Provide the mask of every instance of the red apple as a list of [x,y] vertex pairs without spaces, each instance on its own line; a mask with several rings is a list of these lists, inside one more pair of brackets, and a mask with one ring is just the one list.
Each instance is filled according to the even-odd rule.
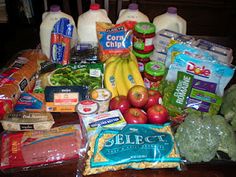
[[112,110],[119,109],[123,115],[130,107],[130,104],[126,96],[121,95],[119,96],[114,97],[110,100],[109,105],[109,109]]
[[134,85],[134,86],[130,88],[127,95],[128,99],[133,107],[140,108],[142,107],[147,103],[148,99],[148,92],[147,88],[141,85]]
[[147,123],[147,119],[148,121],[146,113],[141,109],[139,108],[130,108],[124,113],[124,117],[127,123],[130,124],[143,124]]
[[168,112],[166,108],[162,105],[158,104],[156,104],[154,105],[149,108],[148,107],[147,113],[148,121],[153,124],[162,124],[166,123],[169,119]]
[[156,104],[162,104],[162,96],[160,92],[156,90],[148,90],[148,100],[145,106],[144,105],[144,110],[146,110],[150,107]]

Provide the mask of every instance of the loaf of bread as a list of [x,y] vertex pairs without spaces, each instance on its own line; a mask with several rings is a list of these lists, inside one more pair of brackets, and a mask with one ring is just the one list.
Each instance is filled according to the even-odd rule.
[[29,49],[27,50],[21,51],[14,56],[11,60],[10,64],[9,64],[7,69],[3,70],[0,74],[0,120],[4,114],[7,113],[11,112],[14,107],[15,104],[19,98],[21,93],[27,91],[32,90],[34,86],[36,74],[40,67],[40,63],[41,63],[49,59],[39,50],[33,49]]

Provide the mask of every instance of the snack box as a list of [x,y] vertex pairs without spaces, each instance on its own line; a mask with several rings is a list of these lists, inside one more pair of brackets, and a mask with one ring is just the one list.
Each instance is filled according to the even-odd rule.
[[44,112],[40,113],[32,112],[19,112],[17,113],[10,113],[6,114],[1,122],[4,130],[13,131],[24,131],[43,130],[50,130],[54,122],[53,116],[49,113]]

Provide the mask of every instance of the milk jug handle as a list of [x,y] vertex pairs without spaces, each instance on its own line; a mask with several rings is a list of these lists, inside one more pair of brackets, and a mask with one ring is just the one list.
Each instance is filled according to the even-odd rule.
[[50,13],[48,12],[44,12],[42,15],[42,20],[44,20],[44,18]]
[[184,22],[182,23],[177,23],[178,27],[180,33],[185,34],[186,34],[186,26],[185,28],[186,24]]
[[107,11],[104,9],[99,9],[106,15],[107,15]]
[[121,17],[123,13],[124,13],[126,9],[121,9],[119,13],[119,17]]

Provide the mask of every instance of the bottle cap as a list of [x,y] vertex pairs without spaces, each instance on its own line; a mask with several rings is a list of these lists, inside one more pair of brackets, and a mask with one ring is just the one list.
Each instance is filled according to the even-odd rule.
[[130,5],[129,3],[128,9],[133,10],[138,10],[138,4],[136,3],[131,3]]
[[100,9],[100,5],[98,3],[94,3],[90,5],[90,10],[99,10]]
[[152,61],[148,62],[145,66],[145,70],[144,68],[145,72],[146,72],[151,75],[154,76],[163,76],[165,73],[165,67],[163,63],[156,61]]
[[133,50],[134,51],[132,51],[135,56],[139,58],[145,59],[150,58],[150,57],[153,53],[153,51],[152,51],[149,53],[145,54],[139,53]]
[[155,25],[153,23],[147,22],[139,22],[135,25],[135,29],[134,27],[135,31],[136,31],[143,34],[148,34],[155,33]]
[[167,12],[173,14],[177,14],[177,8],[175,7],[168,7]]
[[51,5],[50,8],[50,12],[56,12],[60,11],[60,6],[58,5]]

